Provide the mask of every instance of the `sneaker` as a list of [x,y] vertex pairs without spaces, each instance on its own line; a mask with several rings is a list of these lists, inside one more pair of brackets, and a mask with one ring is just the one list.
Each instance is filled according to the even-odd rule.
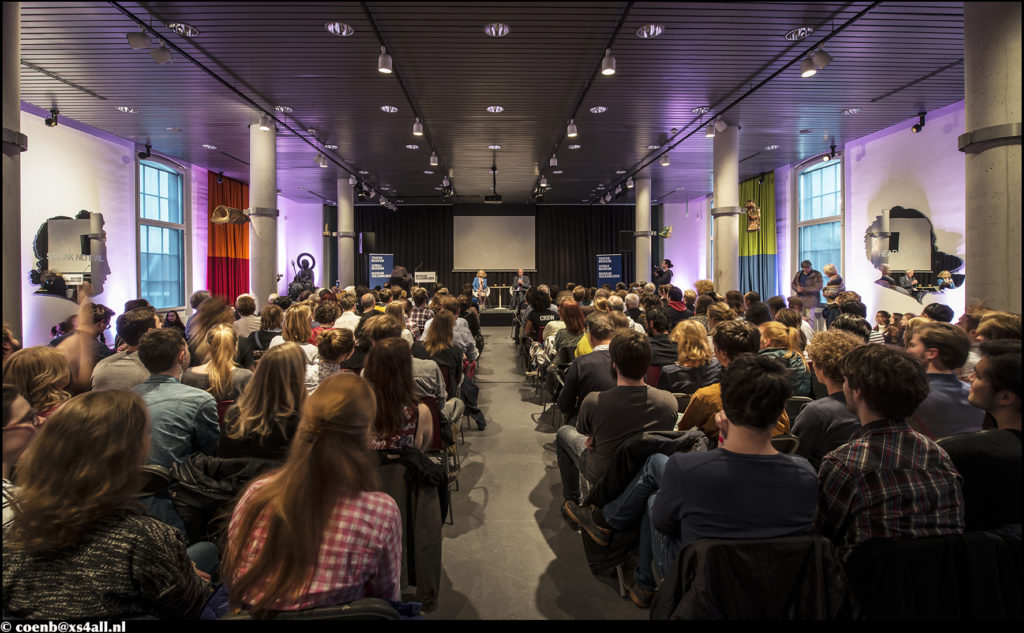
[[580,531],[580,525],[579,516],[583,514],[582,509],[574,500],[565,500],[561,507],[561,513],[563,517],[569,525],[572,530],[576,531]]
[[597,544],[602,547],[608,547],[612,531],[611,529],[603,525],[603,516],[599,520],[596,515],[601,511],[597,508],[592,506],[578,514],[579,518],[578,522],[582,530]]

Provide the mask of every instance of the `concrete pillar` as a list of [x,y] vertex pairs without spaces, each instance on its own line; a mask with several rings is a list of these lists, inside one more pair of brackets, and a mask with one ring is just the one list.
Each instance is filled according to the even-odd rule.
[[339,242],[338,243],[338,276],[339,284],[342,289],[350,285],[355,285],[355,261],[354,202],[354,188],[349,182],[349,177],[337,178],[337,220]]
[[636,233],[634,249],[635,261],[635,276],[637,281],[647,282],[651,281],[652,268],[651,253],[651,180],[648,174],[635,178],[635,193],[636,197],[635,210],[635,229]]
[[20,148],[18,137],[20,133],[20,2],[4,2],[3,7],[3,212],[2,229],[3,233],[2,278],[3,322],[10,326],[16,339],[23,342],[22,323],[22,300],[20,178]]
[[712,213],[714,225],[714,264],[713,279],[717,293],[723,295],[729,290],[740,290],[739,285],[738,247],[739,239],[739,212],[738,147],[738,127],[730,124],[725,130],[716,132],[713,143],[714,195]]
[[278,251],[276,193],[276,133],[274,129],[263,131],[255,124],[250,124],[250,131],[250,287],[250,291],[257,299],[257,304],[261,305],[271,293],[277,292],[277,269]]
[[965,152],[966,207],[966,233],[965,284],[967,301],[979,300],[987,307],[1021,313],[1021,88],[1021,7],[1020,3],[964,3],[965,93],[965,133],[959,140],[960,149]]

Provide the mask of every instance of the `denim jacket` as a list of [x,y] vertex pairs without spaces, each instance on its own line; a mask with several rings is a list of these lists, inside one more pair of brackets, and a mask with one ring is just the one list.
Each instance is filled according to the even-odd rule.
[[208,392],[184,385],[178,379],[162,374],[154,374],[141,384],[131,389],[143,398],[151,415],[152,423],[150,456],[146,464],[170,467],[173,463],[182,462],[191,454],[198,451],[211,456],[217,456],[219,436],[217,406],[214,397]]

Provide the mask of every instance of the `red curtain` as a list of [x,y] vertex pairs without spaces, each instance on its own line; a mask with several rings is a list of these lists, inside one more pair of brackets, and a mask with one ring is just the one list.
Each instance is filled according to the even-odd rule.
[[219,184],[217,174],[208,171],[208,248],[207,289],[215,296],[220,296],[229,304],[233,303],[237,295],[249,292],[249,225],[215,224],[209,222],[209,218],[217,206],[222,205],[238,209],[247,209],[249,199],[249,186],[243,183],[226,177]]

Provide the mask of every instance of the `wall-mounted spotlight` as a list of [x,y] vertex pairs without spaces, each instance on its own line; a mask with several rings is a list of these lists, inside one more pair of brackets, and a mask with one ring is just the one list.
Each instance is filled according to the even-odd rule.
[[351,175],[348,181],[349,185],[353,187],[356,186],[357,182],[358,182],[356,177]]
[[828,161],[835,157],[836,149],[836,145],[830,145],[830,152],[822,156],[822,161]]
[[670,162],[669,157],[670,156],[666,153],[661,156],[660,161],[661,166],[669,166]]
[[706,138],[715,138],[715,128],[714,123],[709,123],[706,128],[705,135]]
[[633,189],[634,187],[634,183],[632,178],[630,177],[631,178],[627,178],[626,184],[626,188],[629,189]]
[[260,130],[265,131],[270,131],[272,128],[270,117],[265,114],[259,117],[259,121],[258,126]]
[[801,77],[807,78],[812,76],[816,74],[817,70],[812,59],[809,57],[804,59],[801,63]]
[[171,51],[164,46],[161,46],[150,51],[151,56],[159,66],[172,61]]
[[219,184],[223,183],[224,178],[223,173],[224,172],[218,172],[217,175],[217,183]]
[[50,117],[46,118],[44,122],[46,126],[51,127],[56,127],[58,124],[58,119],[59,111],[56,109],[50,109]]
[[392,74],[392,58],[387,52],[385,46],[381,46],[381,53],[378,58],[378,71],[385,74]]
[[138,157],[141,159],[146,159],[150,158],[151,154],[151,145],[147,144],[146,143],[144,152],[138,152]]
[[714,121],[714,125],[716,132],[724,132],[728,128],[728,124],[727,124],[720,115]]
[[913,125],[911,129],[912,133],[918,133],[922,130],[925,125],[925,121],[926,113],[921,111],[918,116],[919,116],[919,122]]
[[126,37],[130,46],[134,50],[148,48],[152,46],[152,43],[145,31],[141,30],[140,32],[134,32],[126,34]]
[[825,51],[824,50],[822,45],[819,45],[816,51],[811,54],[810,58],[812,62],[817,68],[819,70],[821,70],[828,66],[833,60],[832,56]]
[[602,61],[602,69],[601,71],[603,75],[608,76],[614,75],[616,71],[616,63],[615,59],[611,54],[610,48],[607,49]]

